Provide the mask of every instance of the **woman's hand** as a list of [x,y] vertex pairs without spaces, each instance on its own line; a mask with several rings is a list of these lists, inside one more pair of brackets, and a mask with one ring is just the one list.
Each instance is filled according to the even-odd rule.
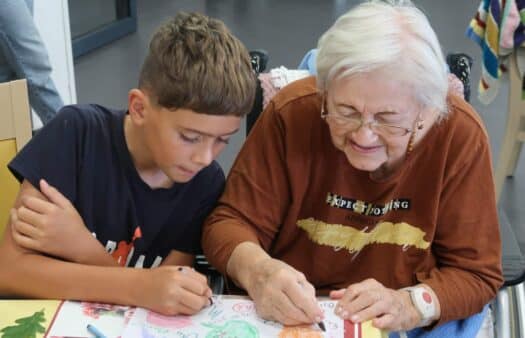
[[20,246],[26,249],[39,252],[75,262],[80,262],[87,253],[93,252],[95,248],[99,249],[100,245],[86,227],[81,217],[69,200],[56,189],[41,179],[40,184],[41,191],[48,200],[31,196],[24,196],[21,201],[21,207],[11,210],[11,226],[13,239]]
[[354,322],[361,322],[369,320],[373,320],[373,325],[378,328],[393,331],[403,331],[411,329],[417,326],[421,320],[421,316],[417,310],[413,305],[408,291],[390,289],[385,287],[380,283],[373,279],[368,279],[360,283],[353,284],[344,289],[333,291],[330,293],[330,297],[339,301],[334,312],[342,318]]
[[286,325],[295,325],[307,323],[316,323],[321,321],[323,317],[323,313],[317,303],[315,295],[315,289],[306,279],[304,275],[278,259],[266,258],[252,265],[251,277],[246,288],[250,296],[255,302],[257,313],[263,318],[280,322]]
[[197,313],[205,307],[211,304],[212,291],[207,284],[207,280],[205,276],[186,266],[162,266],[148,270],[141,270],[146,272],[139,286],[136,287],[136,305],[147,308],[165,315],[178,315],[176,314],[191,315]]

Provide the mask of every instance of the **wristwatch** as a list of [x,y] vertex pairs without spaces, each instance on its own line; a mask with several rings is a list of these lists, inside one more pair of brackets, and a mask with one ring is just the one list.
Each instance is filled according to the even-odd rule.
[[421,315],[421,321],[418,325],[418,327],[422,327],[427,326],[434,321],[437,313],[437,307],[436,302],[433,298],[431,294],[425,287],[421,286],[414,286],[401,289],[409,292],[412,302],[414,306]]

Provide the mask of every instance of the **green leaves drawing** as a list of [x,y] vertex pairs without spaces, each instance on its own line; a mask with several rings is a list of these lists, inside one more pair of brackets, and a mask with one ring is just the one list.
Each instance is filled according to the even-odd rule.
[[32,315],[27,317],[17,319],[15,322],[18,325],[9,326],[5,327],[0,330],[1,338],[36,338],[38,334],[43,334],[45,331],[45,327],[42,325],[45,321],[44,308],[40,311],[36,312]]

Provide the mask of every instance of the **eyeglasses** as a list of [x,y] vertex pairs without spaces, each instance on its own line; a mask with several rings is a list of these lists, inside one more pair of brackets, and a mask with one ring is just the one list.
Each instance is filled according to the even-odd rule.
[[374,120],[365,123],[362,117],[353,117],[345,116],[335,113],[330,113],[325,111],[325,103],[323,98],[321,110],[321,118],[328,122],[332,122],[338,127],[348,129],[348,131],[358,131],[361,127],[366,126],[376,134],[378,135],[391,136],[404,136],[417,130],[421,130],[423,127],[422,121],[418,119],[415,129],[408,128],[401,126],[392,125],[378,122]]

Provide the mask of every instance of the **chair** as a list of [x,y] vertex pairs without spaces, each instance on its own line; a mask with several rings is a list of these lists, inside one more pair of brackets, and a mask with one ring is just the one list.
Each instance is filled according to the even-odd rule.
[[470,95],[471,91],[470,78],[471,69],[473,64],[473,59],[468,55],[464,53],[449,53],[446,57],[446,61],[449,67],[450,72],[460,79],[463,84],[463,92],[465,100],[468,102],[470,101]]
[[525,337],[525,258],[522,253],[517,239],[512,227],[503,210],[499,210],[500,233],[502,242],[502,264],[504,283],[492,304],[495,320],[495,332],[497,338]]
[[[248,134],[259,115],[263,109],[263,92],[260,81],[257,77],[256,81],[257,83],[254,104],[252,109],[246,118],[246,136]],[[255,50],[250,52],[251,58],[252,66],[256,74],[263,73],[266,69],[269,57],[267,52],[263,50]]]
[[196,255],[195,261],[193,265],[196,271],[200,272],[206,276],[211,289],[212,289],[213,294],[222,294],[224,290],[225,284],[223,276],[214,268],[211,266],[204,255],[200,254],[201,255]]
[[0,186],[2,187],[0,191],[0,238],[3,237],[4,229],[8,219],[9,211],[13,204],[19,189],[19,183],[11,174],[7,168],[7,164],[22,147],[28,142],[32,135],[32,130],[27,90],[27,85],[25,80],[17,80],[12,82],[0,83]]
[[520,77],[515,54],[512,54],[509,60],[509,88],[508,111],[507,122],[498,163],[495,174],[495,178],[497,201],[500,198],[506,176],[507,177],[513,176],[518,161],[522,146],[525,141],[525,101],[522,97],[522,80]]

